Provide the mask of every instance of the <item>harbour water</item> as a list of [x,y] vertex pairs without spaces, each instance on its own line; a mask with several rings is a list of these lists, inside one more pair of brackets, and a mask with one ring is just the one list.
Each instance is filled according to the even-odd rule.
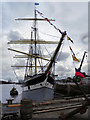
[[7,102],[6,99],[11,98],[12,98],[10,95],[10,91],[14,86],[16,88],[18,92],[18,96],[15,96],[14,101],[15,102],[19,103],[22,97],[22,89],[21,85],[5,84],[1,84],[0,87],[0,100],[2,103],[6,103]]

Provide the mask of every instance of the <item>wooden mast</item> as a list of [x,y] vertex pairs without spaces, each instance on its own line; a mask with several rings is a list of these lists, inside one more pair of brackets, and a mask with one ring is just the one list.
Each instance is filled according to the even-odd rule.
[[[32,77],[32,58],[31,56],[29,60],[31,67],[29,67],[29,70]],[[31,50],[31,54],[33,54],[33,50],[32,43],[30,48]],[[32,40],[32,36],[33,32],[31,30],[31,42]],[[30,62],[30,60],[31,60],[31,61]]]
[[[35,56],[37,54],[36,51],[36,30],[37,32],[36,27],[36,6],[35,9],[35,21],[34,25],[35,35]],[[37,74],[37,58],[35,58],[35,74]]]

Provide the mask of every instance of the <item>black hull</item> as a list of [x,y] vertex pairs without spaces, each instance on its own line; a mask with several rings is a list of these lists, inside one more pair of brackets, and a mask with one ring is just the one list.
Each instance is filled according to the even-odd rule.
[[27,77],[24,83],[24,86],[28,86],[37,84],[45,81],[46,77],[47,78],[47,82],[52,83],[50,84],[54,84],[54,79],[49,75],[43,74],[39,74],[31,77]]

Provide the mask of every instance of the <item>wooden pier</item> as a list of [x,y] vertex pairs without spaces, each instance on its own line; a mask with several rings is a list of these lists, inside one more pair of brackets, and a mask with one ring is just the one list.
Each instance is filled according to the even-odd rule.
[[[14,120],[20,120],[18,119],[25,120],[31,120],[31,118],[59,118],[61,114],[62,115],[67,114],[69,112],[76,109],[77,108],[82,106],[82,102],[86,99],[82,98],[75,98],[73,99],[56,99],[48,101],[46,101],[39,103],[34,102],[30,100],[23,100],[22,99],[21,104],[11,103],[13,104],[2,104],[2,120],[11,120],[12,117],[12,119],[13,120],[14,117]],[[82,115],[80,114],[74,116],[73,119],[74,117],[81,118],[88,118],[88,114],[86,111],[86,113]],[[1,104],[0,106],[1,108]]]

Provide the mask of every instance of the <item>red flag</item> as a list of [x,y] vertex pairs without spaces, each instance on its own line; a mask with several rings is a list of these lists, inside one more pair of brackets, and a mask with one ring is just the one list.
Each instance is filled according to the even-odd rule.
[[79,76],[83,77],[84,78],[85,77],[79,70],[75,68],[76,72],[76,75]]
[[48,21],[49,23],[49,19],[48,18],[44,18]]

